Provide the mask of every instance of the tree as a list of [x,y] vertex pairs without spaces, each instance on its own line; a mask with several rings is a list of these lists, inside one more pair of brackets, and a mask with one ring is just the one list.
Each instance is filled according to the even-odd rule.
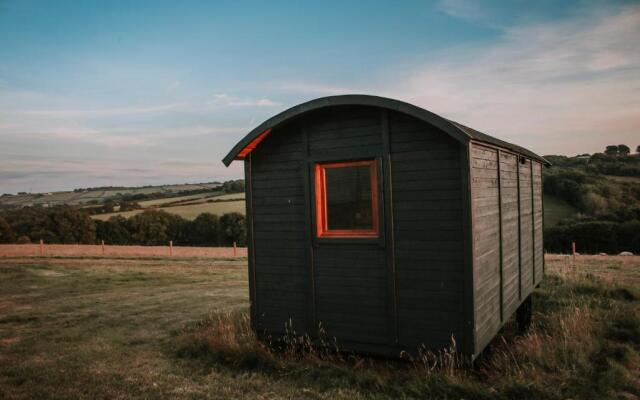
[[618,146],[614,145],[607,145],[604,153],[607,155],[614,156],[618,155],[618,150],[619,152]]
[[196,219],[189,223],[187,242],[192,245],[209,246],[218,246],[220,242],[219,220],[218,216],[210,213],[201,213]]
[[103,203],[102,208],[102,213],[110,213],[114,212],[115,203],[112,199],[108,199]]
[[239,193],[244,192],[244,180],[237,180],[233,181],[225,181],[222,185],[223,190],[227,193]]
[[104,240],[107,244],[125,245],[132,244],[132,236],[129,228],[129,224],[127,219],[119,215],[110,217],[109,220],[105,221],[96,220],[96,234],[97,240]]
[[39,206],[35,206],[6,211],[3,216],[13,230],[13,234],[17,237],[26,236],[36,241],[41,239],[49,243],[95,243],[95,225],[93,221],[85,211],[81,211],[72,207],[64,206],[49,208],[44,208]]
[[167,244],[170,239],[169,238],[168,228],[170,215],[166,211],[152,210],[148,210],[140,214],[133,216],[129,221],[133,239],[137,244],[146,245],[162,245]]
[[1,215],[0,217],[0,243],[11,243],[13,242],[15,238],[11,227],[7,222]]
[[244,215],[235,212],[233,213],[224,214],[220,219],[220,230],[222,242],[223,245],[232,245],[234,241],[240,246],[246,245],[246,220]]
[[626,156],[630,154],[631,150],[630,149],[627,145],[621,144],[619,145],[618,146],[618,155],[622,156]]
[[95,224],[88,214],[82,211],[68,207],[64,207],[59,209],[54,209],[50,215],[50,219],[49,230],[57,236],[57,241],[64,243],[74,243],[91,244],[95,243],[96,237],[96,228]]

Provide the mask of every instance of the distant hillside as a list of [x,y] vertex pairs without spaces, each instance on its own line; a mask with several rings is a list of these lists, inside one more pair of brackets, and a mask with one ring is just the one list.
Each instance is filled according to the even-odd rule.
[[97,188],[77,189],[73,191],[67,191],[44,193],[24,193],[16,195],[6,195],[0,196],[0,208],[21,207],[37,205],[48,207],[64,205],[101,204],[108,200],[120,199],[121,198],[129,200],[144,200],[148,198],[177,196],[186,193],[201,191],[210,191],[221,187],[223,183],[217,182],[211,182],[207,183],[183,184],[135,187],[103,187]]
[[571,243],[575,242],[579,252],[593,254],[603,252],[611,254],[626,251],[640,253],[640,158],[638,154],[631,155],[628,147],[623,145],[607,146],[605,153],[601,153],[571,157],[561,156],[545,156],[553,165],[543,170],[545,203],[545,250],[552,252],[570,252]]
[[208,213],[219,215],[234,212],[245,214],[245,197],[244,193],[219,194],[221,192],[207,192],[197,195],[175,197],[153,200],[138,202],[140,208],[133,210],[93,215],[93,219],[105,221],[114,216],[121,216],[127,218],[151,209],[165,211],[171,214],[177,215],[188,220],[194,220],[199,215],[203,213]]
[[578,210],[565,201],[553,195],[545,195],[544,200],[544,223],[545,227],[555,226],[562,221],[571,220],[577,216]]

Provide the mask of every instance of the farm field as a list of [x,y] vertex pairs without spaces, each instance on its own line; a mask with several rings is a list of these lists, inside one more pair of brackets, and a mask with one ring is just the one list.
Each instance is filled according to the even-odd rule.
[[52,206],[65,204],[70,205],[78,205],[94,201],[100,202],[118,195],[150,194],[159,193],[176,194],[183,191],[198,190],[211,190],[221,187],[220,183],[215,182],[211,183],[184,184],[121,188],[110,188],[94,189],[82,191],[68,191],[45,193],[24,194],[11,196],[0,196],[0,206],[20,206],[41,205]]
[[329,399],[400,398],[509,399],[636,399],[640,394],[640,257],[578,257],[575,265],[569,256],[548,256],[546,278],[534,297],[534,328],[526,335],[518,337],[511,322],[494,341],[492,350],[473,369],[458,364],[452,356],[422,357],[403,362],[342,355],[301,354],[289,351],[279,352],[258,344],[248,330],[245,315],[248,307],[246,261],[214,258],[0,258],[0,398],[14,399],[85,398],[249,398],[272,399],[288,398]]
[[[206,212],[218,215],[234,212],[245,214],[245,208],[244,193],[234,193],[211,197],[205,197],[211,194],[197,195],[202,197],[188,196],[139,202],[143,209],[94,215],[92,217],[93,219],[106,220],[113,216],[118,215],[128,218],[132,216],[143,212],[147,209],[163,210],[169,213],[175,214],[189,220],[193,220],[199,215]],[[189,203],[182,205],[174,205],[163,207],[156,207],[159,205],[176,202],[184,201]],[[183,198],[189,197],[189,199]]]

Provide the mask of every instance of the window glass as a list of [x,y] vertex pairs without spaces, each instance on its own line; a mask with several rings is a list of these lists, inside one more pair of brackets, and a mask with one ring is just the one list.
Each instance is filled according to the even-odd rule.
[[327,218],[327,230],[362,229],[373,229],[372,213],[371,168],[367,165],[361,166],[349,166],[337,168],[329,168],[325,170]]
[[316,207],[316,214],[317,236],[322,237],[365,237],[378,236],[378,220],[376,164],[374,160],[363,160],[365,161],[341,162],[317,164],[315,169]]

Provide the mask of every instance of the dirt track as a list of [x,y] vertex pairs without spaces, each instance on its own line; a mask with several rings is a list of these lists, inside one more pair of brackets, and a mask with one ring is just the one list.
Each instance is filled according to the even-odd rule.
[[170,255],[170,250],[169,246],[125,246],[105,245],[104,252],[101,245],[75,245],[45,244],[41,252],[39,244],[25,244],[21,245],[0,245],[0,257],[42,256],[63,256],[68,257],[99,256],[143,257],[167,257],[171,255],[175,257],[201,257],[205,258],[236,257],[247,257],[247,248],[237,248],[236,252],[234,257],[234,249],[229,247],[180,247],[174,246]]

